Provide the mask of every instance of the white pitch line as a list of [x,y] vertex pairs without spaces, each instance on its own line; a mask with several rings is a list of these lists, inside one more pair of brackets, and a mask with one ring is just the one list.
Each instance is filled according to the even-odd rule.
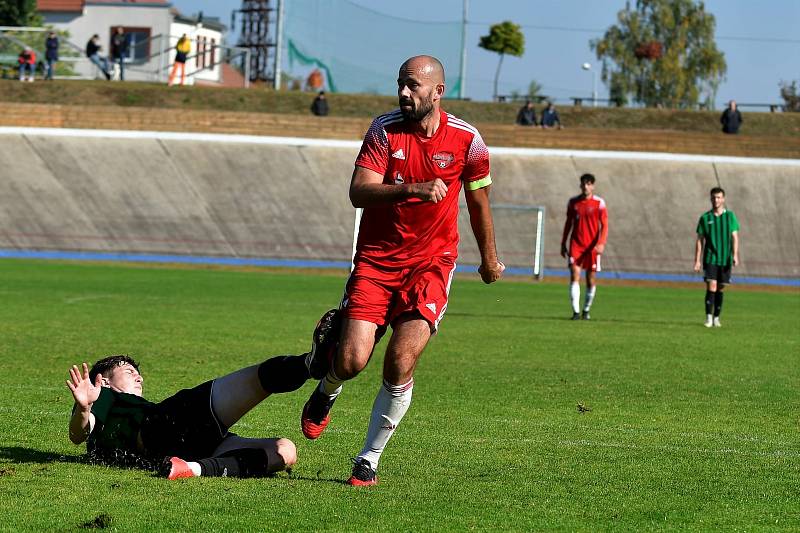
[[[289,137],[207,133],[84,129],[62,128],[0,127],[0,135],[29,135],[92,138],[137,139],[233,143],[248,144],[345,148],[358,149],[362,143],[358,141]],[[489,147],[490,153],[494,155],[539,156],[636,160],[737,164],[800,167],[800,159],[790,159],[679,154],[655,152],[607,151],[591,150],[549,149],[504,147]]]
[[117,296],[109,293],[105,295],[91,295],[75,297],[71,298],[67,298],[64,300],[66,304],[72,304],[80,302],[96,300],[101,299],[105,299],[114,298]]

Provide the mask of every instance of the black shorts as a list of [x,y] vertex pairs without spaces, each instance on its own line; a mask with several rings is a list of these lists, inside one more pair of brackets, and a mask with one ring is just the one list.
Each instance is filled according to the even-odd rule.
[[214,451],[230,433],[218,420],[213,411],[211,402],[212,380],[190,389],[184,389],[157,404],[143,422],[141,429],[141,437],[148,456],[159,459],[168,456],[177,456],[188,461],[211,457]]
[[720,284],[724,285],[730,283],[731,273],[731,265],[725,266],[716,265],[707,263],[703,265],[704,277],[704,281],[716,281]]

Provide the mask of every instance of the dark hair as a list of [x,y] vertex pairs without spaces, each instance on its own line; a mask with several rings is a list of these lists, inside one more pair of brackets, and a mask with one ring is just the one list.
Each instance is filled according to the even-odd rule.
[[110,377],[110,375],[114,368],[128,364],[134,367],[138,372],[139,366],[133,359],[126,355],[111,355],[95,362],[90,371],[89,376],[92,383],[94,383],[96,376],[99,374],[106,378]]
[[580,178],[580,180],[581,184],[586,183],[586,182],[594,184],[595,182],[595,176],[592,174],[586,173],[588,174],[583,174]]
[[715,187],[710,190],[710,195],[712,196],[716,194],[720,193],[724,196],[725,196],[725,192],[723,188],[719,187]]

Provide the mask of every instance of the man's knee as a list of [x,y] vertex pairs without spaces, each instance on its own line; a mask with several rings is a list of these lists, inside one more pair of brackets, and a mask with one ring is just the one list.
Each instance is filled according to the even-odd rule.
[[286,468],[293,466],[297,461],[297,452],[295,444],[291,440],[284,438],[279,438],[276,442],[276,448],[278,455],[280,455],[284,463]]
[[375,342],[375,330],[367,328],[359,330],[345,330],[336,358],[334,366],[335,373],[340,380],[348,380],[353,378],[365,368],[371,356]]
[[342,380],[348,380],[353,378],[361,372],[366,366],[370,356],[364,357],[358,350],[351,346],[342,346],[338,352],[335,367],[335,371],[338,378]]

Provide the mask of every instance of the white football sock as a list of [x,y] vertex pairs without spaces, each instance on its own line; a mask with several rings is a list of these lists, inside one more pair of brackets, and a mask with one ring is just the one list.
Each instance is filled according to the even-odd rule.
[[358,457],[368,459],[373,469],[377,469],[380,457],[386,445],[402,419],[411,403],[413,387],[413,379],[402,385],[392,385],[384,381],[377,395],[373,406],[367,435],[364,446]]
[[196,462],[187,462],[187,464],[194,475],[194,476],[199,477],[201,476],[202,469],[200,464]]
[[344,382],[337,377],[333,368],[331,368],[327,374],[319,383],[319,390],[325,394],[332,398],[336,398],[342,390],[342,383]]
[[588,289],[585,296],[584,312],[589,312],[595,296],[597,286],[596,285]]
[[574,313],[578,313],[580,310],[580,282],[572,282],[569,287],[570,295],[570,299],[572,307]]

